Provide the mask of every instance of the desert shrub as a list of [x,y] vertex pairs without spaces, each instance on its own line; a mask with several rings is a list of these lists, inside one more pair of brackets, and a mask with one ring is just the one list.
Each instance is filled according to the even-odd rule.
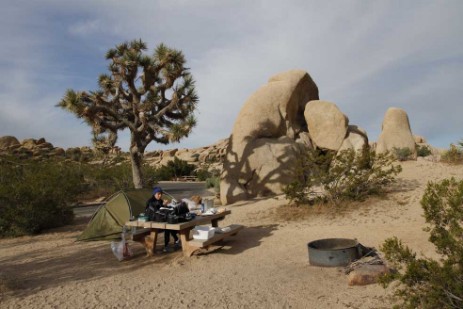
[[154,177],[156,181],[169,180],[182,176],[190,176],[194,173],[195,166],[187,163],[187,162],[176,157],[174,157],[174,160],[168,162],[167,165],[157,168],[154,172]]
[[83,176],[78,166],[72,163],[58,162],[46,162],[24,161],[18,162],[4,159],[0,159],[0,236],[13,236],[38,233],[44,229],[56,227],[70,223],[74,216],[70,204],[83,189]]
[[120,190],[125,190],[133,187],[132,180],[131,167],[127,162],[122,164],[112,165],[90,164],[81,164],[80,167],[85,178],[85,182],[86,186],[85,191],[85,196],[88,198],[108,195]]
[[431,149],[426,145],[416,145],[417,155],[419,157],[425,157],[431,155],[432,153]]
[[152,188],[158,181],[158,180],[155,176],[157,171],[156,167],[148,165],[149,164],[143,164],[142,167],[143,182],[145,187]]
[[220,177],[216,176],[212,176],[214,177],[208,178],[206,180],[206,188],[214,188],[214,191],[217,193],[221,192],[220,191]]
[[218,177],[220,176],[220,172],[219,170],[214,168],[210,169],[208,164],[196,170],[195,173],[198,178],[198,180],[202,181],[206,181],[209,178]]
[[[288,185],[283,190],[289,200],[297,204],[306,203],[312,199],[322,199],[337,204],[344,200],[364,200],[367,196],[384,192],[385,187],[394,181],[396,176],[401,170],[400,165],[393,165],[394,160],[393,156],[388,153],[384,154],[378,154],[365,148],[360,152],[356,152],[353,150],[345,150],[335,155],[333,152],[323,152],[319,150],[310,151],[308,155],[301,161],[298,168],[296,168],[295,181]],[[321,187],[324,190],[323,195],[317,194],[317,190]]]
[[463,308],[463,184],[463,180],[457,181],[453,178],[436,183],[428,183],[427,187],[421,201],[426,222],[431,225],[424,230],[430,232],[429,241],[435,245],[437,252],[443,257],[438,261],[428,258],[417,258],[416,254],[395,237],[386,240],[380,249],[385,253],[385,257],[398,271],[381,278],[385,287],[392,281],[397,279],[403,284],[395,291],[395,295],[401,302],[400,307],[407,308]]
[[441,157],[441,161],[446,163],[453,164],[462,164],[463,162],[463,145],[457,146],[453,144],[451,144],[449,149],[443,153]]
[[173,175],[172,170],[166,166],[161,166],[156,169],[153,174],[153,178],[157,181],[155,182],[162,181],[167,181],[172,180],[174,176]]
[[75,148],[70,148],[66,150],[65,157],[67,159],[78,162],[87,162],[94,158],[94,154],[89,152],[81,152],[83,151],[79,148],[77,147]]
[[397,160],[401,161],[405,161],[409,159],[412,155],[413,154],[411,149],[407,147],[402,148],[398,148],[394,147],[393,149],[393,153],[397,159]]
[[195,172],[196,176],[197,176],[199,181],[206,181],[206,179],[212,176],[211,172],[209,172],[207,167],[202,167],[204,168],[197,169]]
[[[81,164],[80,167],[84,176],[85,176],[86,189],[84,193],[87,198],[105,196],[107,196],[117,191],[133,189],[134,187],[132,179],[132,171],[130,162],[125,161],[114,165],[112,164],[108,165],[92,164]],[[146,187],[152,187],[157,181],[156,172],[158,171],[154,168],[146,164],[142,166],[143,182]]]
[[187,176],[193,175],[192,174],[195,169],[195,165],[189,164],[187,162],[175,157],[173,161],[169,161],[167,165],[172,171],[174,177]]

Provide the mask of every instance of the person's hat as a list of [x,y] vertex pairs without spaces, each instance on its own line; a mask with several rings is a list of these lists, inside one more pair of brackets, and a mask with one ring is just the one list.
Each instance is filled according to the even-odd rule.
[[154,187],[153,190],[152,195],[153,193],[153,195],[157,193],[161,193],[163,192],[161,187]]

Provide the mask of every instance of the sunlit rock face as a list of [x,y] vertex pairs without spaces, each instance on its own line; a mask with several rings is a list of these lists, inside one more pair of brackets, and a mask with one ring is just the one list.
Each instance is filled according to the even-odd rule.
[[307,127],[304,117],[304,110],[307,102],[319,99],[317,86],[307,72],[300,70],[292,70],[272,76],[268,82],[251,95],[245,103],[235,122],[224,161],[220,189],[221,201],[224,205],[251,197],[272,194],[278,194],[282,192],[282,187],[291,181],[295,165],[299,156],[310,143],[306,138],[301,138],[300,134],[307,131]]
[[412,134],[407,113],[403,109],[392,107],[386,111],[382,126],[382,131],[377,141],[376,150],[377,153],[394,152],[394,148],[398,149],[409,148],[412,153],[412,158],[416,159],[416,153],[415,140]]

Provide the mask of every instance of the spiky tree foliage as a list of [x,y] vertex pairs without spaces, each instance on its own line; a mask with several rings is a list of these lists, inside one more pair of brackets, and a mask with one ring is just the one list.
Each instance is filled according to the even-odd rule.
[[91,92],[68,90],[57,106],[73,113],[79,118],[83,119],[91,126],[97,142],[100,135],[106,135],[108,141],[114,145],[119,130],[129,129],[131,133],[130,153],[132,164],[133,180],[135,188],[143,187],[141,171],[141,167],[144,152],[148,144],[152,141],[163,144],[178,141],[189,134],[196,123],[193,113],[199,98],[195,91],[195,83],[189,69],[185,67],[186,61],[182,51],[169,48],[163,44],[158,45],[151,57],[143,53],[148,48],[141,39],[120,44],[107,52],[106,59],[110,61],[109,68],[110,74],[102,74],[99,78],[99,90]]
[[437,260],[425,257],[419,257],[407,246],[395,237],[387,239],[380,249],[385,253],[385,257],[397,271],[382,278],[382,283],[386,286],[396,278],[402,283],[394,293],[401,301],[400,308],[463,308],[463,181],[452,178],[435,183],[429,182],[421,201],[426,222],[430,225],[424,229],[430,233],[429,241],[434,245],[441,258]]

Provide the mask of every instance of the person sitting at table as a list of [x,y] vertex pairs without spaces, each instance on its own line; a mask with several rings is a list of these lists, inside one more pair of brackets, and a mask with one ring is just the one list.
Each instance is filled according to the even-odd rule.
[[[148,201],[146,202],[145,213],[149,214],[149,212],[153,214],[161,209],[167,201],[163,201],[162,196],[163,192],[161,187],[154,187],[153,190],[152,195]],[[174,239],[174,248],[180,248],[180,241],[178,237],[178,232],[173,230],[169,230],[165,229],[164,232],[164,245],[163,252],[168,252],[170,251],[168,246],[170,239],[171,234]]]

